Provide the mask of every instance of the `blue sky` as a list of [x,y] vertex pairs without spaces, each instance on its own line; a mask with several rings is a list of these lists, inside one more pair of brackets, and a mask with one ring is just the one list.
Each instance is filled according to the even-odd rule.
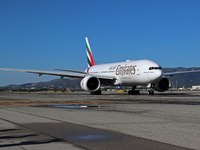
[[[200,67],[199,51],[200,49],[200,0],[117,0],[113,1],[103,0],[99,1],[95,0],[24,0],[0,0],[0,68],[12,68],[42,70],[51,70],[55,68],[82,70],[87,68],[84,37],[88,37],[95,61],[98,64],[128,60],[149,59],[155,61],[163,67]],[[53,77],[45,76],[39,77],[36,75],[17,72],[10,72],[0,71],[0,86],[11,84],[18,84],[32,82],[46,81],[59,77]]]

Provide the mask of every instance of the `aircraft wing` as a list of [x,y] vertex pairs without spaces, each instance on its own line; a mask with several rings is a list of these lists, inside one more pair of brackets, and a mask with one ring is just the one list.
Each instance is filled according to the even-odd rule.
[[[83,78],[89,74],[84,73],[86,72],[77,71],[69,70],[64,70],[58,69],[56,70],[67,71],[69,72],[64,72],[48,71],[32,70],[18,69],[2,68],[0,68],[0,70],[11,71],[16,71],[30,73],[38,74],[40,76],[44,74],[44,75],[48,75],[59,76],[62,78],[66,77],[79,78]],[[106,76],[96,75],[92,75],[90,76],[94,76],[100,79],[101,80],[115,80],[115,77]],[[72,72],[74,73],[71,73]]]
[[175,75],[180,74],[193,73],[200,72],[200,70],[193,70],[191,71],[187,71],[175,72],[163,73],[164,76],[171,76]]
[[[89,74],[92,76],[94,76],[100,79],[107,80],[114,80],[117,78],[113,76],[96,75]],[[53,69],[56,70],[69,72],[80,73],[87,75],[88,75],[86,72],[73,70],[57,69]]]
[[44,75],[42,74],[49,75],[60,76],[61,78],[66,77],[82,78],[83,78],[87,75],[83,73],[70,73],[62,72],[50,71],[46,71],[32,70],[16,69],[4,68],[0,68],[0,70],[11,71],[16,71],[30,73],[39,74],[39,76]]
[[63,71],[70,72],[81,73],[86,74],[86,72],[73,70],[60,69],[55,69],[53,70]]

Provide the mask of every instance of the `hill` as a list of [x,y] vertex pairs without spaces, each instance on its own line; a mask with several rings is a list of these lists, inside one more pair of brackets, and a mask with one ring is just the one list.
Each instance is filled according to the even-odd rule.
[[80,83],[81,79],[72,79],[74,78],[68,79],[69,78],[65,79],[56,79],[46,82],[33,83],[29,83],[18,85],[9,85],[3,88],[8,88],[6,89],[12,88],[14,90],[32,90],[36,89],[41,90],[61,90],[70,89],[68,88],[73,89],[80,89]]
[[[193,73],[183,74],[175,75],[171,77],[169,77],[170,82],[171,80],[172,87],[181,87],[185,86],[186,87],[194,85],[200,85],[200,72],[198,73]],[[165,73],[168,72],[172,72],[187,71],[196,70],[200,70],[200,67],[196,67],[186,68],[179,67],[177,68],[163,68],[163,69]]]

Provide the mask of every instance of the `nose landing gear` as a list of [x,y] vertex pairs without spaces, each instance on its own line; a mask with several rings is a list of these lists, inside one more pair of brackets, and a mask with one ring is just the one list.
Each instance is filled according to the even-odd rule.
[[154,95],[154,91],[155,90],[152,89],[148,90],[148,95]]

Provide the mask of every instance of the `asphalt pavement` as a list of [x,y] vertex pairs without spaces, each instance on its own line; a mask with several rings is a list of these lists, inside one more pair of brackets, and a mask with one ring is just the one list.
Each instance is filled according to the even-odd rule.
[[102,149],[122,149],[149,150],[160,149],[165,150],[200,149],[200,111],[199,107],[200,103],[200,92],[180,92],[156,93],[152,97],[143,92],[141,95],[128,95],[125,93],[104,93],[104,95],[90,95],[84,92],[64,93],[0,93],[0,148],[9,150],[14,149],[38,150],[39,149],[68,149],[72,150],[87,149],[95,150]]

